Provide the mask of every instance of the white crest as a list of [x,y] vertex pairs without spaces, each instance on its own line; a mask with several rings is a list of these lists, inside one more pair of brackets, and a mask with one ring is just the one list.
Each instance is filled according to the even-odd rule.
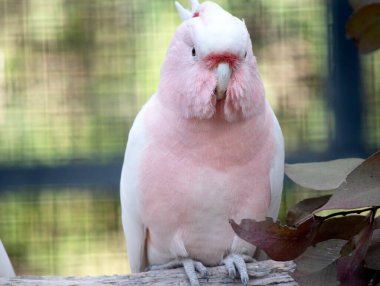
[[192,18],[192,17],[199,5],[199,4],[198,0],[190,0],[191,8],[192,11],[190,11],[186,9],[177,1],[175,1],[175,5],[179,14],[179,15],[183,22],[189,19]]
[[199,4],[198,0],[190,0],[191,5],[192,9],[192,13],[194,14],[199,5]]

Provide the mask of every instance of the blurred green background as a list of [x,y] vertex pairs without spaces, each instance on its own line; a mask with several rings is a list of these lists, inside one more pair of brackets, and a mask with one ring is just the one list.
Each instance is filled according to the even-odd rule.
[[[0,0],[0,236],[11,257],[18,274],[67,275],[92,275],[125,273],[129,271],[121,227],[118,191],[118,180],[129,129],[137,112],[157,88],[160,68],[172,35],[180,22],[172,0]],[[335,110],[328,91],[331,83],[331,37],[332,17],[326,0],[220,0],[215,1],[245,21],[250,31],[267,94],[283,129],[288,161],[333,158],[339,155],[332,148],[336,139]],[[380,53],[376,52],[360,58],[360,67],[356,72],[361,79],[360,134],[360,145],[353,154],[369,154],[378,148],[380,141]],[[281,213],[294,202],[314,194],[287,185]],[[187,8],[188,1],[179,1]]]

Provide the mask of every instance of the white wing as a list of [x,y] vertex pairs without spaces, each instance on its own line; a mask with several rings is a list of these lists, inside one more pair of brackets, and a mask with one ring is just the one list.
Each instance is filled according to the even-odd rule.
[[275,115],[272,110],[274,126],[273,130],[275,138],[276,144],[276,149],[275,153],[274,158],[270,172],[271,196],[271,200],[267,216],[272,217],[275,221],[278,215],[281,202],[282,191],[283,187],[284,169],[284,141],[281,129],[277,119]]
[[14,277],[16,276],[14,270],[12,266],[9,258],[1,241],[0,239],[0,277],[4,277],[9,278]]
[[139,166],[142,154],[147,145],[144,127],[144,121],[145,105],[137,116],[130,131],[121,175],[120,189],[120,193],[122,213],[122,219],[127,248],[127,254],[132,272],[139,272],[143,271],[146,265],[146,230],[141,219],[138,208],[138,194]]

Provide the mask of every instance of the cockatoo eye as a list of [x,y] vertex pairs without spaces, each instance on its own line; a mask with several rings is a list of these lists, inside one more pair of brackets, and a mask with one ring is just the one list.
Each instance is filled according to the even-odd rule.
[[247,56],[247,52],[246,50],[244,57],[245,59]]
[[192,50],[192,56],[195,57],[196,55],[196,51],[194,47]]

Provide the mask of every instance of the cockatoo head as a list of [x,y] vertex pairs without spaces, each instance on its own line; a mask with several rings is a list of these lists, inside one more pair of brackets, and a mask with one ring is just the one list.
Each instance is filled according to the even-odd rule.
[[179,14],[183,22],[176,31],[169,48],[161,72],[161,77],[158,94],[161,101],[168,107],[186,118],[209,119],[214,117],[221,118],[230,122],[249,118],[263,108],[264,100],[264,91],[253,53],[250,37],[244,22],[224,10],[217,4],[207,1],[199,4],[197,0],[191,0],[192,11],[186,10],[179,3],[175,2]]

